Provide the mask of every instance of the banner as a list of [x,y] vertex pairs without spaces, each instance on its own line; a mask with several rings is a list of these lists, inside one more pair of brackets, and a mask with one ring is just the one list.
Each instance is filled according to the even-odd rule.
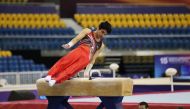
[[169,68],[175,68],[177,71],[177,76],[190,76],[190,55],[155,55],[155,68],[154,68],[155,70],[154,77],[163,77],[167,76],[165,74],[166,69]]

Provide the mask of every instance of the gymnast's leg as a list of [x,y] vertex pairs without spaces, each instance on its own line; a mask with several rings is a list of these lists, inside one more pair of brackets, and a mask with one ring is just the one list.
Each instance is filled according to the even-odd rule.
[[[84,47],[80,47],[75,50],[74,50],[67,55],[52,67],[48,73],[48,75],[52,77],[53,79],[49,81],[49,86],[53,86],[56,83],[60,83],[64,81],[69,79],[69,78],[73,76],[81,70],[85,68],[88,64],[90,60],[89,59],[89,55],[90,51],[88,45],[86,48],[86,46]],[[52,75],[57,75],[55,76]]]

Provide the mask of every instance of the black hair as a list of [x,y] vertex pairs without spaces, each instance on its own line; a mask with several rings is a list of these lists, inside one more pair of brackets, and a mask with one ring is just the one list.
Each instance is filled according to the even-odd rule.
[[107,21],[103,22],[102,21],[99,25],[99,29],[105,29],[106,30],[108,34],[110,34],[112,30],[111,24]]
[[139,105],[145,105],[146,109],[147,108],[149,107],[147,102],[143,102],[145,101],[141,102],[140,101]]

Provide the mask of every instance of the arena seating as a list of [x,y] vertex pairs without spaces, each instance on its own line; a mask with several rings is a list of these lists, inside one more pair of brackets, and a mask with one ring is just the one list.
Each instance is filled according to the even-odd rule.
[[[18,13],[16,14],[20,13],[24,14],[26,13],[30,14],[28,13],[49,13],[54,14],[52,13],[57,13],[57,11],[55,7],[55,5],[51,4],[47,4],[45,3],[44,5],[40,4],[29,4],[31,3],[21,4],[17,2],[15,3],[8,4],[5,2],[1,2],[0,7],[1,13],[13,13],[11,14]],[[3,0],[8,2],[12,0],[5,0]]]
[[135,50],[176,50],[178,49],[189,50],[190,44],[189,46],[189,41],[190,41],[188,36],[184,36],[177,35],[176,37],[174,36],[158,36],[160,37],[152,36],[148,36],[150,37],[144,36],[140,36],[134,37],[136,36],[130,36],[122,38],[118,38],[114,37],[115,38],[109,38],[105,39],[105,43],[107,44],[108,48],[113,49],[118,49]]
[[60,21],[59,15],[54,13],[55,14],[37,14],[33,13],[27,14],[18,14],[14,13],[12,14],[6,13],[2,13],[1,15],[0,13],[1,22],[2,20],[1,27],[2,28],[63,28],[65,27],[65,23],[62,21]]
[[[140,13],[132,12],[132,10],[142,8],[138,6],[134,8],[130,7],[130,13],[121,13],[117,10],[118,13],[103,13],[96,14],[95,12],[90,14],[79,12],[74,17],[76,21],[84,27],[95,26],[96,28],[100,21],[104,20],[108,20],[112,23],[113,27],[112,36],[105,37],[105,43],[109,49],[115,49],[138,50],[159,50],[178,49],[182,49],[186,50],[190,48],[189,45],[189,39],[188,35],[190,34],[190,15],[187,10],[184,6],[176,6],[174,10],[182,9],[187,11],[179,11],[181,12],[170,10],[170,11],[166,10],[164,14],[164,9],[168,8],[170,9],[171,7],[148,7],[151,9],[159,9],[154,13],[143,10],[148,13]],[[2,20],[6,22],[13,22],[11,23],[4,23],[4,22],[0,25],[3,29],[0,29],[0,35],[2,35],[2,39],[0,41],[0,47],[3,49],[17,50],[18,49],[39,49],[41,50],[61,49],[60,45],[67,42],[73,37],[66,37],[61,35],[72,35],[74,32],[72,28],[59,27],[65,24],[59,24],[60,19],[57,13],[50,13],[54,11],[49,11],[49,13],[45,13],[45,10],[44,13],[27,13],[23,14],[17,13],[6,13],[0,14]],[[53,10],[51,5],[49,8]],[[26,22],[21,23],[22,20]],[[63,36],[59,38],[57,36]],[[18,20],[20,22],[15,22]],[[173,10],[174,6],[172,6]],[[128,6],[125,7],[129,8]],[[119,35],[119,37],[116,36]]]
[[81,4],[77,5],[77,9],[76,9],[78,13],[92,14],[93,13],[97,14],[108,13],[112,13],[116,14],[121,13],[126,13],[130,14],[135,13],[140,13],[144,14],[149,13],[189,13],[190,11],[188,7],[188,6],[181,4],[178,5],[168,4],[169,5],[165,4],[166,5],[160,4],[161,5],[157,4],[153,5],[154,4],[147,4],[140,5],[142,4],[137,4],[131,5],[127,3],[128,4],[97,4],[99,5],[94,4],[90,4],[86,5],[87,4]]
[[[187,35],[183,36],[178,35],[170,36],[151,36],[148,37],[143,35],[139,35],[137,36],[132,36],[124,37],[126,36],[120,37],[110,36],[105,39],[106,46],[110,49],[125,50],[179,50],[177,49],[184,50],[189,50],[190,48],[190,39]],[[5,50],[7,49],[14,50],[28,50],[26,49],[35,50],[49,50],[62,49],[61,46],[63,43],[67,43],[72,37],[59,38],[57,37],[51,38],[53,37],[47,37],[39,38],[34,36],[34,37],[23,38],[23,39],[11,37],[12,38],[4,38],[0,40],[0,47]]]
[[0,50],[0,57],[8,57],[12,56],[12,55],[11,51],[4,51]]
[[123,68],[122,72],[124,73],[120,74],[125,77],[138,78],[148,78],[152,76],[154,71],[153,66],[154,61],[154,57],[152,56],[123,56],[122,59]]
[[[106,20],[110,21],[113,26],[113,30],[111,34],[105,37],[104,41],[108,49],[113,50],[131,51],[146,50],[158,50],[162,51],[171,50],[190,50],[190,40],[189,36],[190,32],[190,18],[189,9],[184,6],[127,6],[119,6],[103,7],[96,7],[93,12],[90,11],[91,7],[86,7],[85,11],[80,10],[74,15],[74,19],[83,27],[90,27],[92,26],[97,27],[100,22]],[[27,4],[22,6],[19,6],[17,10],[15,5],[10,5],[8,6],[4,4],[2,7],[8,7],[0,15],[0,19],[4,22],[0,24],[1,29],[0,30],[0,48],[3,50],[64,50],[61,47],[62,44],[67,43],[74,37],[74,32],[72,28],[68,28],[60,18],[54,6],[50,5],[42,6],[44,5],[31,5]],[[137,59],[135,62],[129,63],[124,62],[120,61],[127,70],[122,71],[131,73],[138,72],[152,72],[153,64],[146,61],[143,63]],[[102,57],[105,59],[101,62],[96,64],[95,68],[100,68],[104,66],[108,66],[107,57]],[[149,74],[144,73],[143,77],[149,77]],[[12,12],[10,6],[17,11]],[[103,10],[98,13],[95,11],[99,9]],[[108,9],[113,11],[104,11]],[[76,9],[84,8],[85,7],[80,7]],[[123,11],[126,7],[127,11]],[[135,76],[130,74],[127,76]],[[137,67],[141,65],[144,67]],[[127,61],[131,61],[128,58]],[[115,9],[109,9],[111,8],[116,8]],[[136,67],[137,69],[132,69]],[[40,8],[45,7],[42,9]]]
[[19,38],[12,37],[6,38],[1,39],[0,42],[0,47],[5,50],[34,50],[48,50],[63,49],[62,47],[61,49],[61,45],[64,43],[66,43],[70,41],[72,37],[59,38],[55,36],[55,39],[53,36],[47,37],[47,36],[40,38],[37,36],[32,36],[34,37],[30,36],[29,38],[29,36],[24,38],[23,37],[21,38],[17,37]]
[[35,5],[23,4],[25,5],[17,4],[13,4],[9,5],[5,4],[0,4],[0,20],[1,20],[0,24],[1,32],[0,30],[0,35],[8,35],[6,36],[15,35],[71,35],[75,34],[74,30],[71,28],[66,27],[66,25],[64,21],[60,18],[58,13],[54,5],[45,5],[47,6],[39,5]]
[[13,55],[12,55],[11,51],[0,51],[0,72],[15,72],[30,71],[41,71],[46,70],[46,69],[45,65],[41,64],[36,64],[33,60],[25,59],[21,56]]
[[127,34],[127,35],[130,34],[188,34],[190,33],[189,29],[190,23],[190,14],[183,14],[185,13],[177,14],[179,13],[172,14],[168,14],[164,13],[160,14],[95,14],[91,13],[93,14],[75,14],[75,18],[78,23],[85,28],[88,27],[92,26],[97,27],[100,22],[103,21],[110,21],[110,22],[114,28],[112,34],[116,35]]
[[[34,84],[36,80],[42,76],[42,72],[47,70],[46,66],[43,64],[38,64],[33,61],[34,60],[29,59],[25,59],[20,55],[13,55],[11,51],[6,51],[0,50],[0,79],[6,79],[7,83],[10,84]],[[35,73],[30,73],[33,72]]]
[[185,27],[189,26],[189,24],[190,14],[179,13],[170,14],[172,13],[161,13],[143,14],[134,14],[136,13],[130,14],[124,14],[126,13],[120,14],[115,14],[111,13],[107,14],[93,14],[95,13],[89,14],[83,14],[77,13],[79,14],[75,14],[74,19],[75,17],[76,21],[84,27],[85,26],[91,26],[91,25],[95,26],[100,23],[98,22],[105,21],[109,21],[111,22],[113,27],[117,27],[118,28],[122,27],[137,28],[141,27],[141,28],[145,27],[152,28],[159,27],[157,28],[163,27],[167,28],[168,27]]
[[[162,51],[173,50],[177,51],[178,50],[189,50],[189,46],[190,22],[190,11],[187,6],[183,5],[134,5],[132,6],[124,4],[116,4],[108,5],[104,4],[100,5],[87,5],[79,4],[77,7],[77,13],[74,15],[74,19],[84,28],[93,26],[93,27],[97,28],[99,23],[102,21],[109,21],[113,27],[111,35],[106,37],[104,41],[108,48],[112,50],[128,51],[149,50],[158,50]],[[153,57],[149,56],[143,57],[143,58],[131,56],[124,56],[127,57],[120,60],[125,60],[120,63],[122,67],[120,72],[123,72],[122,76],[132,77],[133,78],[150,77],[154,72]],[[152,62],[142,61],[143,60],[152,60]],[[148,57],[149,59],[145,59]]]
[[14,3],[27,3],[29,1],[27,0],[0,0],[0,3],[5,3],[9,4]]
[[[180,49],[187,50],[189,47],[190,21],[190,12],[187,7],[183,5],[169,6],[163,6],[159,5],[155,6],[151,6],[147,5],[148,6],[138,5],[133,6],[125,5],[112,5],[114,6],[100,5],[96,6],[96,8],[92,5],[82,5],[82,4],[77,7],[77,12],[74,16],[75,20],[84,28],[94,26],[96,29],[101,21],[108,21],[113,25],[112,33],[113,37],[107,37],[105,40],[107,47],[111,49],[118,49],[123,50],[121,49],[132,50],[171,50]],[[102,10],[99,13],[98,10]],[[94,10],[89,10],[92,9]]]

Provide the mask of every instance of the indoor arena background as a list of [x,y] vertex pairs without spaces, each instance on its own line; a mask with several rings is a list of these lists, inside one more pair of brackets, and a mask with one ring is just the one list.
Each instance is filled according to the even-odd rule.
[[[112,33],[106,36],[104,40],[106,47],[97,59],[93,69],[99,69],[101,72],[101,77],[112,77],[112,71],[109,66],[113,63],[119,64],[119,69],[116,73],[116,77],[128,77],[132,78],[134,82],[133,95],[123,98],[123,105],[125,109],[138,109],[138,103],[142,101],[148,102],[151,109],[176,109],[180,106],[186,109],[190,109],[190,13],[190,0],[0,0],[0,109],[23,109],[27,108],[36,109],[45,109],[47,106],[47,99],[43,96],[38,96],[36,89],[36,80],[44,76],[52,65],[69,51],[62,48],[61,45],[69,42],[74,37],[84,28],[96,28],[101,21],[109,21],[112,25]],[[94,109],[100,101],[97,97],[71,97],[69,101],[75,109]],[[169,67],[178,72],[173,76],[174,91],[171,90],[171,82],[170,78],[166,73]],[[81,71],[78,76],[83,77],[83,71]],[[100,76],[96,74],[92,76]]]

